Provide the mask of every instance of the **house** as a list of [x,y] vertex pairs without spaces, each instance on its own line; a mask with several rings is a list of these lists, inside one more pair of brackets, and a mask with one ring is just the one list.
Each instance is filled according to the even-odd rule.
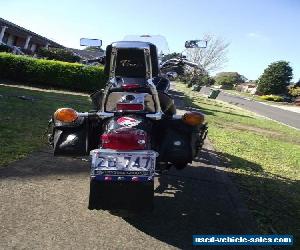
[[15,24],[2,18],[0,18],[0,44],[2,43],[7,44],[7,45],[12,47],[13,46],[18,47],[23,51],[30,50],[28,51],[35,52],[38,48],[42,47],[49,48],[47,47],[63,48],[65,47],[47,38],[33,32]]
[[247,82],[241,83],[236,86],[236,90],[241,91],[239,92],[244,92],[248,93],[255,94],[257,89],[257,85],[254,81],[251,81]]

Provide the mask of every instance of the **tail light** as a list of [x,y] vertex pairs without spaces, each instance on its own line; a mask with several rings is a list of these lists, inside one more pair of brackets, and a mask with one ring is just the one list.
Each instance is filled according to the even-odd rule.
[[142,150],[147,149],[148,141],[148,137],[146,132],[142,130],[129,128],[123,128],[121,129],[115,130],[111,132],[107,133],[101,135],[102,147],[105,149],[128,150]]
[[128,90],[136,89],[141,87],[141,85],[139,84],[125,83],[121,85],[122,89],[127,91]]
[[142,104],[126,103],[117,103],[117,110],[120,111],[140,111],[144,110],[144,105]]

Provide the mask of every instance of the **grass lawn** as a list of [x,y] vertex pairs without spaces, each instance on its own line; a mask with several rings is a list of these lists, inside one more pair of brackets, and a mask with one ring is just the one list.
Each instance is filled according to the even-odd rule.
[[199,108],[207,115],[207,119],[209,126],[209,138],[220,155],[220,157],[233,180],[237,185],[250,210],[257,220],[259,226],[262,233],[280,233],[293,234],[295,237],[300,235],[300,131],[261,117],[255,115],[255,114],[226,103],[201,97],[197,92],[192,91],[183,84],[177,82],[176,87],[178,91],[183,92],[188,96],[186,100],[189,105],[195,108]]
[[[29,153],[40,148],[47,143],[47,136],[44,134],[48,124],[47,123],[54,111],[60,107],[72,107],[80,111],[86,111],[91,109],[91,104],[88,96],[80,96],[68,94],[44,92],[33,90],[28,90],[20,88],[0,86],[0,167],[8,164],[13,161],[21,158],[25,156]],[[26,100],[19,98],[23,96],[31,98],[34,100]]]
[[281,105],[285,106],[287,105],[292,106],[293,104],[294,103],[282,102],[278,102],[267,100],[263,100],[265,99],[260,98],[260,96],[251,94],[251,93],[237,91],[235,90],[223,90],[226,92],[233,95],[239,96],[243,96],[256,101],[263,102],[275,105]]
[[241,92],[234,90],[223,90],[226,92],[230,94],[235,95],[247,97],[251,99],[257,100],[260,101],[266,101],[262,99],[259,96],[253,95],[250,93],[245,92]]

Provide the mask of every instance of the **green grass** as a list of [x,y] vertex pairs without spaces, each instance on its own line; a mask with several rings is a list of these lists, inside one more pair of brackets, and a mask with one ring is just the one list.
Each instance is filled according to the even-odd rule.
[[253,94],[246,92],[242,92],[235,90],[223,90],[226,92],[233,95],[246,97],[252,100],[259,101],[259,102],[263,102],[271,104],[280,105],[287,105],[287,103],[282,100],[283,101],[272,101],[270,98],[269,100],[265,98],[264,97],[264,96],[253,95]]
[[261,232],[266,233],[289,233],[299,237],[300,231],[300,131],[258,116],[252,113],[232,105],[219,101],[207,99],[192,91],[183,84],[177,82],[176,86],[177,90],[185,93],[187,97],[186,100],[189,105],[200,109],[207,115],[207,119],[209,126],[209,138],[218,152],[222,161],[233,180],[237,185],[249,208],[257,220]]
[[[91,104],[89,101],[89,97],[82,96],[35,91],[18,88],[0,86],[0,167],[8,164],[15,160],[25,157],[27,154],[46,145],[47,139],[45,133],[49,119],[55,110],[60,107],[71,107],[76,109],[79,111],[86,111],[91,109]],[[35,99],[32,101],[19,99],[18,96],[25,96]]]

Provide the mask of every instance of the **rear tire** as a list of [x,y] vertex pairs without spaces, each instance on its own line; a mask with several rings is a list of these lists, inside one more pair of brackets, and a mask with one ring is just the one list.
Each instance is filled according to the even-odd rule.
[[188,163],[187,162],[184,162],[180,163],[174,163],[173,165],[177,170],[181,170],[187,167]]

